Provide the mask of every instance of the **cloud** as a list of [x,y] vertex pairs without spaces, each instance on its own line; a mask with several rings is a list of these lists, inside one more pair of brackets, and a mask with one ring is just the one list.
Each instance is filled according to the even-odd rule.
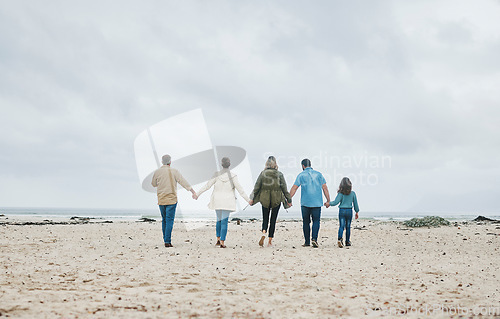
[[[365,209],[375,211],[400,211],[415,207],[414,193],[424,188],[435,194],[458,192],[473,183],[489,194],[499,191],[497,185],[483,180],[500,176],[496,164],[500,158],[497,124],[500,119],[499,66],[500,42],[497,1],[481,1],[481,6],[471,6],[467,1],[410,2],[317,1],[314,5],[298,1],[252,2],[153,1],[149,3],[92,1],[38,3],[26,1],[3,3],[0,8],[0,177],[17,185],[0,198],[0,206],[70,205],[85,207],[144,207],[155,204],[140,190],[133,155],[134,137],[145,128],[168,117],[199,107],[203,109],[214,145],[238,145],[246,149],[255,175],[261,170],[264,156],[270,152],[286,158],[313,157],[321,152],[339,156],[391,156],[392,167],[363,169],[364,173],[378,175],[378,185],[359,185]],[[27,200],[22,185],[30,182],[38,188],[39,196]],[[359,168],[325,168],[328,174],[358,174]],[[292,178],[300,169],[287,161],[281,168]],[[424,209],[438,204],[433,199],[417,207]],[[451,200],[447,200],[451,209],[458,206]],[[427,185],[436,178],[440,184]]]

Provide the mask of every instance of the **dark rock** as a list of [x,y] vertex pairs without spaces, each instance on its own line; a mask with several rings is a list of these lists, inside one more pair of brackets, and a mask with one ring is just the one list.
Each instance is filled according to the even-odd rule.
[[[70,221],[63,221],[57,222],[50,220],[45,220],[37,222],[30,221],[22,222],[0,222],[0,225],[7,225],[26,226],[26,225],[30,226],[35,225],[33,226],[40,225],[69,225],[86,224],[90,223],[89,220],[91,218],[80,218],[78,217],[74,218],[72,217]],[[106,220],[104,221],[98,221],[92,223],[113,223],[113,221]]]
[[237,225],[241,225],[242,220],[239,218],[232,218],[231,222],[232,221],[236,221]]
[[403,222],[404,225],[408,227],[438,227],[442,225],[446,226],[450,225],[450,222],[443,218],[438,216],[426,216],[422,218],[413,218],[409,220]]
[[497,220],[491,219],[483,216],[479,216],[474,219],[472,220],[477,222],[482,221],[497,222],[499,221]]

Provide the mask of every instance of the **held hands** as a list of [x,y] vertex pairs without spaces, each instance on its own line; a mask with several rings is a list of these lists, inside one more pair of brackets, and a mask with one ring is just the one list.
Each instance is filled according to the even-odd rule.
[[292,202],[288,203],[288,208],[292,207],[292,203],[290,203]]
[[330,207],[330,202],[328,201],[324,203],[325,207],[328,208]]
[[192,194],[192,198],[196,200],[198,199],[198,195],[197,194],[192,187],[190,190]]
[[254,203],[254,202],[255,201],[251,200],[248,202],[251,207]]

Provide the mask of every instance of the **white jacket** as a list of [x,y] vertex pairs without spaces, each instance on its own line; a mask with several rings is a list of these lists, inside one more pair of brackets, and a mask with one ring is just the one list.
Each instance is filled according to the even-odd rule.
[[236,203],[235,192],[232,187],[229,175],[230,173],[235,188],[240,194],[247,202],[250,200],[242,188],[238,181],[237,175],[233,174],[227,169],[222,169],[221,171],[216,173],[207,183],[207,184],[200,189],[197,193],[198,197],[204,192],[208,190],[213,186],[214,187],[208,207],[209,209],[218,210],[223,210],[236,211]]

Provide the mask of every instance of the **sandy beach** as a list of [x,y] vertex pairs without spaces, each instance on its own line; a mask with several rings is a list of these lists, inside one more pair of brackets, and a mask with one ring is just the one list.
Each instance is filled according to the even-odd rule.
[[[461,315],[469,317],[481,314],[486,317],[500,317],[500,224],[468,222],[435,228],[421,228],[409,229],[400,223],[363,220],[353,222],[352,247],[340,249],[336,244],[337,220],[322,221],[318,249],[301,246],[303,241],[300,221],[279,221],[273,247],[258,247],[260,221],[244,221],[240,225],[230,222],[226,249],[215,248],[215,222],[206,222],[189,231],[182,222],[176,221],[173,233],[173,248],[163,248],[160,223],[123,222],[64,225],[1,225],[0,248],[1,273],[0,280],[0,316],[19,318],[229,318],[319,318],[354,317],[451,317]],[[0,222],[13,222],[12,218],[1,217]]]

